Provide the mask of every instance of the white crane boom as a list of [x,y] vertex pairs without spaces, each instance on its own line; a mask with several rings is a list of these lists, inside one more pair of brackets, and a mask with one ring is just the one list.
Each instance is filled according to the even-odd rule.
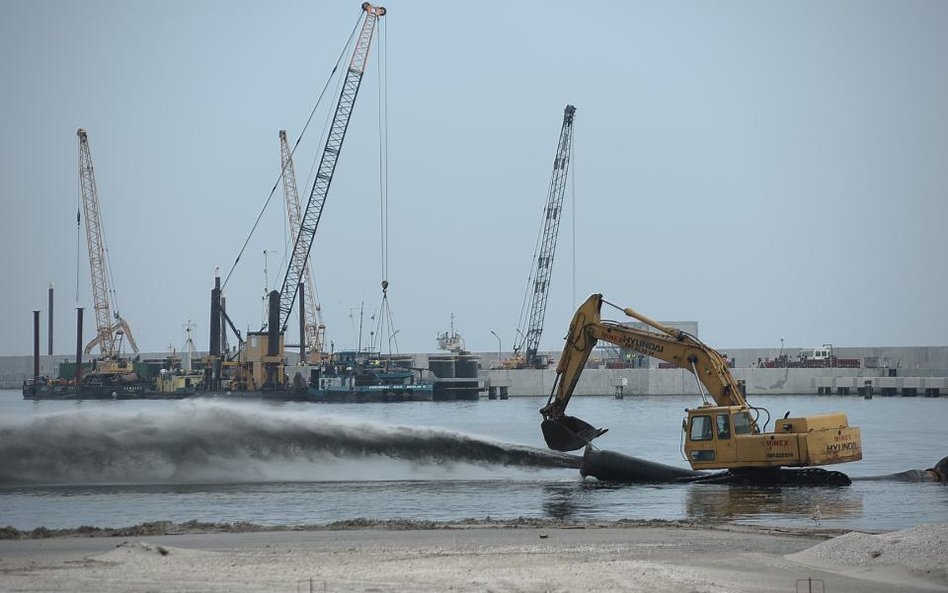
[[115,358],[119,352],[120,337],[124,336],[135,354],[138,349],[129,326],[116,310],[113,311],[110,296],[112,288],[107,266],[106,251],[100,208],[90,150],[86,131],[81,128],[76,131],[79,138],[79,173],[92,285],[93,304],[95,313],[97,330],[96,337],[85,346],[84,352],[88,355],[97,344],[103,358]]

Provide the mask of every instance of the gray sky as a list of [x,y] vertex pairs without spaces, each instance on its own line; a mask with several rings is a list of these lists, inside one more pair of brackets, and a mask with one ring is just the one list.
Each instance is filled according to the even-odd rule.
[[[565,104],[576,104],[574,177],[560,234],[541,349],[559,350],[575,305],[593,291],[660,320],[698,320],[702,339],[720,349],[788,345],[943,345],[947,343],[945,229],[948,218],[948,3],[942,2],[426,2],[392,2],[385,18],[389,170],[389,297],[401,352],[435,351],[435,333],[446,330],[452,313],[469,349],[490,351],[513,343]],[[279,128],[295,139],[360,13],[360,2],[86,1],[7,0],[0,4],[0,177],[3,211],[0,355],[31,352],[31,310],[45,309],[47,283],[57,286],[56,352],[75,351],[78,126],[88,130],[118,302],[143,351],[182,345],[183,325],[192,319],[199,348],[207,349],[207,320],[214,268],[228,272],[279,172]],[[312,251],[326,325],[337,350],[357,343],[351,315],[363,301],[368,315],[380,303],[378,54],[373,52]],[[278,193],[225,291],[231,315],[242,328],[261,325],[265,249],[277,252],[268,257],[270,286],[285,273],[282,194]],[[79,253],[79,303],[87,308],[86,341],[92,337],[91,293],[84,233]],[[303,195],[316,147],[304,145],[295,158]],[[324,109],[310,137],[314,146],[326,116]]]

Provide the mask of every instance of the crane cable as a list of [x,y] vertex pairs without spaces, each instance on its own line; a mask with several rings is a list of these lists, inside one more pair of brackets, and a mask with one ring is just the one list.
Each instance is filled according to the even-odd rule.
[[379,100],[378,105],[379,164],[380,242],[380,256],[382,297],[374,334],[378,341],[378,351],[382,352],[383,336],[388,335],[388,353],[390,357],[393,353],[392,342],[395,342],[394,352],[398,353],[395,325],[387,295],[388,283],[389,232],[388,189],[388,153],[387,82],[387,26],[383,20],[379,23],[379,42],[376,50],[379,56],[378,81]]
[[573,129],[570,145],[570,151],[569,155],[571,170],[570,180],[571,184],[571,198],[570,202],[571,216],[571,234],[572,266],[572,304],[574,311],[577,307],[576,290],[576,204],[575,200],[576,188],[576,179],[575,142],[575,129]]
[[[339,67],[356,32],[362,19],[362,13],[360,13],[347,41],[340,54],[332,70],[295,143],[291,152],[291,157],[295,152],[303,136],[306,132],[323,98],[328,87]],[[274,195],[283,175],[283,170],[281,166],[281,171],[251,229],[229,271],[221,287],[223,289],[227,284],[249,243]]]
[[[303,187],[312,187],[316,180],[316,172],[322,160],[322,155],[318,150],[313,156],[307,176],[305,181]],[[334,114],[333,110],[327,110],[323,123],[322,131],[320,135],[317,147],[324,146],[326,142],[326,138],[334,118]],[[284,247],[284,260],[281,264],[281,266],[289,259],[297,237],[288,237]],[[339,76],[333,89],[332,96],[336,97],[340,96],[345,77]],[[347,56],[350,53],[348,43],[345,51]]]
[[388,134],[387,105],[387,27],[384,21],[380,21],[379,30],[379,42],[376,50],[379,55],[378,81],[379,89],[379,176],[381,240],[381,251],[382,281],[386,280],[388,275],[388,163],[387,156],[388,146],[387,142]]
[[[516,353],[526,346],[528,335],[530,328],[530,308],[531,294],[536,292],[535,282],[539,271],[538,256],[542,247],[545,225],[541,222],[536,239],[534,251],[530,264],[527,283],[524,291],[520,314],[516,330],[520,337],[515,339],[513,350]],[[540,217],[543,222],[546,213],[548,204],[548,196],[543,203],[543,209],[544,217]]]

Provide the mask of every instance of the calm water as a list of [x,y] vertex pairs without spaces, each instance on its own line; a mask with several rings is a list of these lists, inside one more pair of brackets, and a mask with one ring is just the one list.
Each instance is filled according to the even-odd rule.
[[[119,527],[153,520],[314,524],[354,518],[456,520],[467,518],[658,519],[717,519],[766,525],[815,525],[817,508],[822,526],[861,529],[899,529],[926,522],[944,522],[948,508],[948,486],[858,481],[846,488],[755,489],[707,485],[608,485],[581,479],[575,469],[548,467],[522,450],[526,447],[544,449],[537,412],[546,398],[519,398],[503,401],[346,405],[270,404],[226,401],[132,402],[27,402],[15,391],[0,391],[0,526],[61,528],[88,525]],[[817,396],[752,397],[752,404],[769,408],[774,417],[843,410],[862,430],[864,458],[861,462],[836,467],[855,478],[929,467],[948,452],[948,399]],[[697,403],[694,397],[630,397],[617,401],[610,397],[573,399],[570,413],[611,431],[596,441],[599,447],[685,468],[679,449],[682,410]]]

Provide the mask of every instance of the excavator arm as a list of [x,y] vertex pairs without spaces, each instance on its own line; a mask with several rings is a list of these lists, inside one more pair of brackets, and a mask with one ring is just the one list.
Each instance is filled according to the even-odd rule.
[[629,308],[622,309],[627,316],[634,318],[660,332],[656,333],[633,328],[614,322],[601,320],[602,294],[593,294],[579,307],[574,315],[557,368],[557,375],[548,403],[540,411],[544,418],[541,428],[549,447],[562,452],[581,448],[606,431],[598,429],[583,421],[565,414],[566,408],[589,356],[598,340],[604,340],[624,348],[645,354],[676,365],[693,372],[718,406],[747,406],[741,387],[733,377],[723,356],[690,334],[657,322]]

